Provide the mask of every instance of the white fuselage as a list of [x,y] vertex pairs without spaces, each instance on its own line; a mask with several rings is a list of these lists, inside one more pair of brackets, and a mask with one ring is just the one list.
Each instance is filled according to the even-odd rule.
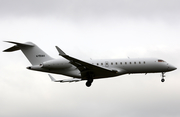
[[[126,74],[139,73],[148,73],[167,72],[176,69],[175,67],[160,59],[152,58],[145,58],[137,59],[139,58],[134,59],[130,58],[131,59],[111,59],[97,60],[93,60],[85,61],[88,63],[105,68],[106,68],[117,71],[117,73],[113,74],[101,73],[95,76],[94,79],[110,77]],[[28,67],[28,69],[40,71],[53,73],[60,74],[76,78],[82,78],[81,72],[73,65],[67,60],[63,59],[54,59],[47,61],[39,65],[35,65],[30,67]]]

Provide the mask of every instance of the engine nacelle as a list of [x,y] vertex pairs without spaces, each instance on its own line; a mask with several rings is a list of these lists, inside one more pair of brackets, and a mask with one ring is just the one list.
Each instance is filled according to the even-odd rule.
[[54,59],[56,60],[51,60],[44,62],[41,64],[39,65],[43,68],[52,69],[64,69],[68,68],[72,66],[68,61],[62,61],[64,60],[60,61],[62,60],[58,60]]

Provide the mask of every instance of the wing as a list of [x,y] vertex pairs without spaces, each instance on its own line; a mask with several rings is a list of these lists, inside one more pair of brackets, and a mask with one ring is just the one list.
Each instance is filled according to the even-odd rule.
[[74,58],[64,53],[60,48],[56,46],[57,49],[59,53],[59,55],[70,61],[70,63],[77,67],[81,73],[82,79],[88,79],[86,78],[88,74],[89,75],[93,75],[93,78],[97,78],[108,77],[115,76],[119,75],[119,74],[124,72],[124,70],[115,70],[115,69],[113,70],[98,66],[94,65],[84,61]]
[[73,79],[69,79],[57,80],[54,78],[49,74],[48,74],[50,78],[53,82],[63,82],[61,83],[68,82],[77,82],[82,80],[80,79],[75,78]]

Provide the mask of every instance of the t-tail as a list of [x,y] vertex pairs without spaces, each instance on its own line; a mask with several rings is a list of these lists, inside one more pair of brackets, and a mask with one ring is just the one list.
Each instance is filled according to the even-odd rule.
[[37,65],[49,60],[54,59],[52,58],[42,50],[36,45],[35,44],[31,42],[21,43],[9,41],[4,41],[6,42],[15,44],[14,46],[7,49],[2,52],[11,52],[19,50],[21,50],[30,62],[32,65]]

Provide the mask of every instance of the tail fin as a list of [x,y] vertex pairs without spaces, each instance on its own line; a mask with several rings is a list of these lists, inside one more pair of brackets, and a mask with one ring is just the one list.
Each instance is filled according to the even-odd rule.
[[32,65],[37,65],[49,60],[54,59],[52,58],[42,50],[36,45],[34,43],[30,42],[25,43],[21,43],[9,41],[4,41],[6,42],[16,44],[16,45],[5,50],[2,52],[12,52],[14,51],[21,50],[30,62]]

